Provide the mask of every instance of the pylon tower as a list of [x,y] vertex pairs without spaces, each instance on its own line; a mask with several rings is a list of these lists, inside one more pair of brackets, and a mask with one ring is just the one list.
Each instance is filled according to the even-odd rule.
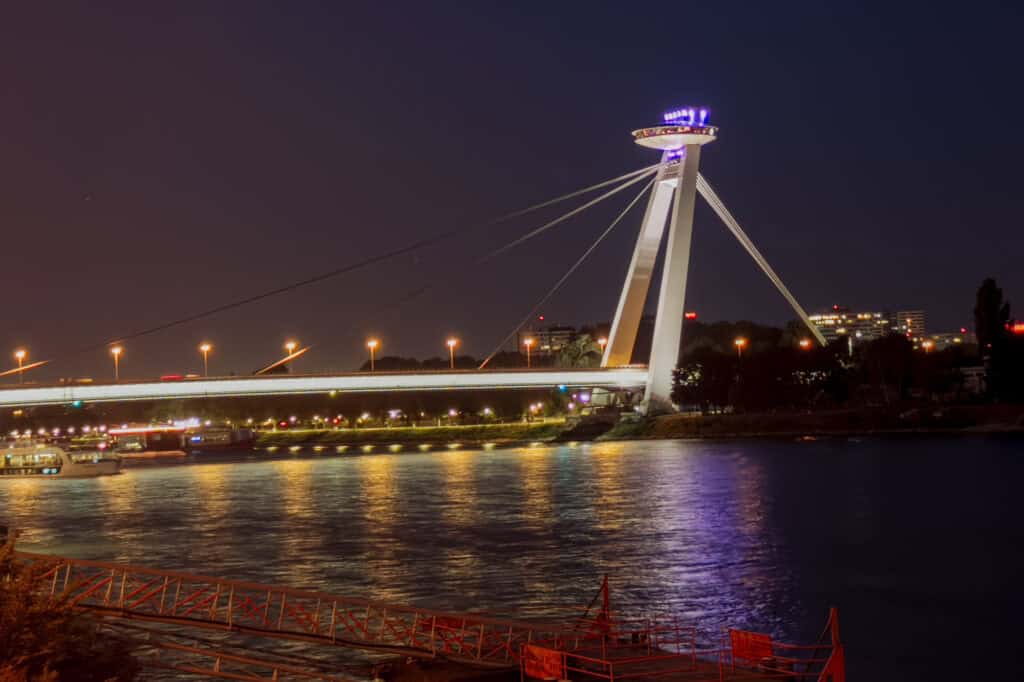
[[630,363],[656,260],[671,210],[665,255],[656,313],[647,383],[642,404],[647,414],[672,411],[671,390],[680,347],[701,147],[717,139],[717,128],[707,124],[707,109],[683,108],[664,114],[663,124],[633,131],[634,141],[639,145],[661,151],[663,165],[656,177],[602,359],[602,366],[622,366]]

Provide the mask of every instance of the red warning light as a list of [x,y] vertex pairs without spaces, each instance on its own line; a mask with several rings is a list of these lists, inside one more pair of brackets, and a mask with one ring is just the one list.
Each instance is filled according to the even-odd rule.
[[961,327],[959,331],[960,331],[960,334],[966,334],[968,333],[968,329],[965,327]]
[[543,321],[545,318],[545,316],[543,315],[539,315],[538,318],[539,321]]
[[1012,324],[1011,329],[1012,334],[1024,335],[1024,322],[1016,322]]
[[696,320],[698,316],[696,312],[685,312],[683,317],[687,320]]

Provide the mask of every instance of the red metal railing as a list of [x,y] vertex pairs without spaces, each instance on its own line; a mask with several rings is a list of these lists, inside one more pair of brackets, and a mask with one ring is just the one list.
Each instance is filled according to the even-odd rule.
[[[577,679],[582,676],[609,681],[668,676],[693,682],[723,682],[731,679],[845,682],[845,665],[843,648],[839,638],[837,613],[832,608],[822,640],[812,646],[775,642],[767,635],[736,630],[725,631],[721,647],[698,649],[696,628],[680,626],[674,622],[609,620],[601,624],[605,629],[600,642],[585,638],[583,646],[573,650],[524,645],[520,657],[521,677],[567,679],[571,673]],[[831,641],[823,641],[827,633]]]
[[[797,645],[775,642],[767,635],[727,629],[720,647],[699,649],[697,628],[682,624],[674,617],[620,618],[610,610],[607,579],[600,590],[601,607],[593,616],[589,606],[583,616],[563,622],[539,623],[470,613],[456,614],[303,590],[126,565],[17,552],[19,560],[43,564],[40,589],[77,607],[103,615],[330,644],[424,657],[438,657],[496,667],[520,666],[522,676],[547,677],[550,672],[613,680],[674,675],[692,682],[722,682],[727,679],[782,679],[824,682],[845,682],[845,659],[834,608],[817,645]],[[181,650],[180,644],[164,648]]]
[[560,624],[533,623],[474,614],[455,614],[310,591],[111,563],[63,558],[20,552],[16,555],[24,561],[53,563],[43,575],[44,588],[51,596],[66,595],[72,605],[101,614],[323,643],[418,656],[437,656],[484,665],[517,666],[521,643],[537,643],[556,648],[575,648],[581,644],[585,633]]

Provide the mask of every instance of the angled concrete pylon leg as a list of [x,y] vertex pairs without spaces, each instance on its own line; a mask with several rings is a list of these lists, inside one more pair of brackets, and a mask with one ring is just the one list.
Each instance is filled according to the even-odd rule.
[[606,367],[622,366],[630,363],[656,259],[663,236],[677,180],[678,164],[672,164],[660,170],[648,203],[615,315],[611,327],[601,366]]
[[665,259],[657,308],[644,402],[647,414],[674,411],[671,397],[674,371],[677,365],[682,333],[686,289],[701,146],[697,144],[687,144],[685,148],[668,236]]

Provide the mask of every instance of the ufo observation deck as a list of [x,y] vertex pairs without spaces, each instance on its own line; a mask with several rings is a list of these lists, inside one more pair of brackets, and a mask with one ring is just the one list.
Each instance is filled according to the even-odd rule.
[[677,150],[689,145],[703,145],[714,141],[717,136],[718,128],[707,124],[708,109],[683,108],[664,114],[664,124],[643,128],[631,132],[637,145],[664,151]]

